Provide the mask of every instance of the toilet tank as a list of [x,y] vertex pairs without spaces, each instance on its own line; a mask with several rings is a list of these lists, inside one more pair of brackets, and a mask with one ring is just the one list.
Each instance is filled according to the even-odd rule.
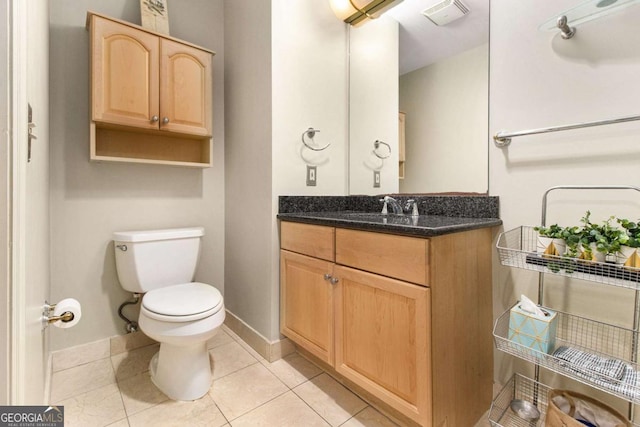
[[192,282],[194,277],[199,255],[200,240],[205,230],[201,227],[154,230],[114,232],[113,236],[118,277],[122,287],[126,290],[136,293],[144,293],[154,289],[172,285]]

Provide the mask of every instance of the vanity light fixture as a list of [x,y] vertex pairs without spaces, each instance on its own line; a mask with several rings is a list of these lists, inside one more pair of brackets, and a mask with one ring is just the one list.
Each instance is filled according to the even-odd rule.
[[640,4],[640,0],[588,0],[573,8],[555,15],[540,26],[539,30],[555,30],[559,28],[564,39],[568,39],[572,37],[575,32],[575,26],[593,20],[600,18],[634,5]]
[[338,18],[351,25],[356,26],[360,25],[372,19],[376,19],[386,11],[391,8],[402,2],[404,0],[329,0],[332,9],[334,13]]

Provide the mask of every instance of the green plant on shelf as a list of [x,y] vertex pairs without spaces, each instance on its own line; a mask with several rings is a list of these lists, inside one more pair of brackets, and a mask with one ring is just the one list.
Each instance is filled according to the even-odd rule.
[[583,234],[582,230],[577,226],[563,228],[561,232],[561,238],[564,240],[567,247],[566,252],[564,255],[569,257],[576,258],[580,255],[580,251]]
[[[612,221],[616,218],[612,216],[600,224],[595,224],[591,222],[590,217],[591,213],[588,210],[585,215],[581,220],[583,224],[581,241],[584,253],[583,258],[590,260],[594,259],[592,252],[594,248],[605,257],[613,256],[619,253],[622,246],[628,244],[629,240],[629,236],[625,228],[618,228]],[[627,225],[631,226],[631,222]]]
[[546,227],[544,226],[534,227],[534,230],[538,232],[540,236],[551,238],[555,238],[562,239],[562,234],[563,228],[556,224]]
[[[627,219],[611,216],[598,224],[591,221],[591,211],[587,211],[580,220],[581,226],[560,227],[557,223],[547,227],[543,226],[533,227],[539,236],[550,239],[558,239],[562,241],[554,244],[561,252],[553,250],[546,251],[542,256],[548,259],[547,268],[553,272],[558,272],[562,269],[569,273],[574,273],[579,260],[606,262],[617,262],[622,257],[624,245],[633,248],[640,248],[640,220],[634,222]],[[636,254],[637,262],[640,263],[640,256]]]
[[640,220],[637,222],[632,222],[627,219],[617,218],[617,221],[622,227],[625,231],[628,237],[628,239],[625,245],[634,248],[640,248]]
[[596,233],[596,250],[607,255],[614,255],[620,252],[620,248],[628,242],[629,237],[623,228],[621,229],[611,224],[614,217],[610,216],[599,228],[599,233]]
[[566,273],[573,273],[575,270],[575,260],[581,255],[582,249],[582,245],[583,233],[581,228],[577,226],[564,227],[561,232],[562,239],[565,241],[566,246],[566,250],[563,256],[564,259],[561,266],[565,269]]

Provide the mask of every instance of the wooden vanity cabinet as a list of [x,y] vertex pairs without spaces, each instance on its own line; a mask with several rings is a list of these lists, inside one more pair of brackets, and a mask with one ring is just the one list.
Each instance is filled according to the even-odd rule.
[[293,252],[281,250],[281,332],[302,347],[327,364],[333,365],[334,349],[333,350],[334,338],[333,327],[334,323],[333,292],[330,282],[326,279],[326,275],[332,275],[334,266],[331,262],[298,254]]
[[334,266],[334,254],[335,230],[330,227],[317,226],[287,222],[282,224],[281,247],[281,312],[280,321],[282,333],[288,336],[298,344],[327,364],[333,365],[334,325],[333,292],[331,280]]
[[131,161],[205,167],[210,166],[212,123],[212,52],[170,37],[151,32],[135,25],[89,12],[88,23],[91,39],[91,160]]
[[281,221],[281,331],[298,345],[333,368],[339,374],[417,425],[444,427],[473,425],[488,408],[492,399],[493,356],[491,332],[491,229],[483,229],[434,237],[428,239]]
[[335,288],[335,368],[337,372],[404,414],[425,425],[431,418],[431,391],[429,387],[431,380],[430,348],[430,289],[394,279],[342,266],[335,266],[335,277],[339,280]]

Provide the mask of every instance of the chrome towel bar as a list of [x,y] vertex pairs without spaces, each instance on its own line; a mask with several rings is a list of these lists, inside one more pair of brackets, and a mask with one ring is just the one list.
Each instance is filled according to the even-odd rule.
[[509,132],[499,131],[493,138],[496,146],[500,148],[506,147],[511,143],[511,139],[515,137],[538,134],[576,129],[582,128],[599,126],[619,123],[640,120],[640,115],[631,116],[614,119],[566,125],[543,128],[527,130],[516,132]]

